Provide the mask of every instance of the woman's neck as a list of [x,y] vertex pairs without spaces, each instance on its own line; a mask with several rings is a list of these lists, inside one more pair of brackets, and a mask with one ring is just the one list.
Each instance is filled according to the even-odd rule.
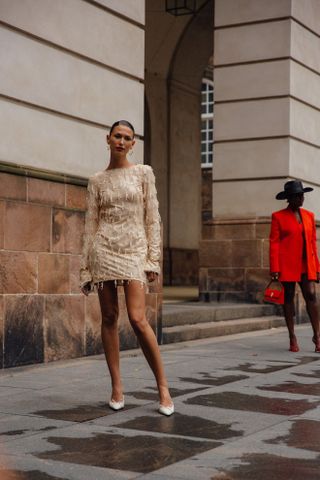
[[288,207],[290,209],[294,212],[299,212],[299,208],[301,207],[297,206],[296,206],[289,204]]
[[128,161],[126,157],[114,157],[112,156],[111,155],[109,164],[107,168],[109,169],[124,168],[130,166],[130,162]]

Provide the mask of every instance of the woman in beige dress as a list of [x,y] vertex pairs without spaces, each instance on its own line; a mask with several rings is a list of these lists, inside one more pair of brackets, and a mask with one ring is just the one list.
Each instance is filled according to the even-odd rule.
[[119,364],[118,307],[117,284],[123,285],[129,320],[147,360],[155,376],[158,388],[160,401],[159,412],[168,416],[174,412],[174,406],[170,395],[157,341],[154,333],[146,318],[145,311],[145,294],[147,281],[156,281],[160,271],[160,219],[153,171],[150,166],[130,163],[127,158],[135,143],[135,134],[133,126],[124,119],[113,124],[107,137],[107,143],[110,149],[110,161],[107,168],[89,178],[88,187],[84,243],[80,275],[82,292],[86,295],[97,285],[102,317],[101,335],[112,384],[112,394],[108,406],[114,410],[124,409],[124,398]]

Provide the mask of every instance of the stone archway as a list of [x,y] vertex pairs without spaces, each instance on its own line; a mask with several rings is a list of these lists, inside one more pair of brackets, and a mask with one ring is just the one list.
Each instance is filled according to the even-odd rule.
[[205,0],[200,3],[198,12],[192,16],[176,17],[164,12],[164,1],[146,2],[146,95],[149,107],[151,164],[155,170],[160,204],[160,210],[164,226],[164,244],[165,260],[164,264],[165,284],[182,285],[198,283],[198,256],[201,222],[201,180],[200,157],[200,96],[202,76],[213,50],[213,0]]

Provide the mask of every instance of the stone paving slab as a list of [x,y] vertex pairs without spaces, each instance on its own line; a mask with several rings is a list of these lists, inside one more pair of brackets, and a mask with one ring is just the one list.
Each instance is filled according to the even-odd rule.
[[2,457],[0,461],[0,480],[19,480],[73,480],[132,479],[159,480],[179,479],[212,480],[288,480],[318,480],[320,460],[320,356],[313,352],[310,326],[301,326],[296,329],[301,351],[297,353],[288,352],[287,331],[283,329],[234,335],[217,339],[209,339],[161,348],[176,408],[176,414],[169,418],[157,414],[158,401],[154,378],[141,354],[136,351],[122,352],[121,366],[125,388],[126,408],[120,412],[113,412],[105,405],[111,388],[103,356],[11,369],[0,374],[0,441]]

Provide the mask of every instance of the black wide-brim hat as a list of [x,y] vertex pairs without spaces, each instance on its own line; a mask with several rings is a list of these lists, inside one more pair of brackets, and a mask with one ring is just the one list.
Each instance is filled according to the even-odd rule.
[[300,194],[313,191],[313,188],[309,187],[303,187],[303,185],[301,181],[296,180],[292,180],[285,183],[284,188],[284,190],[278,193],[275,198],[278,200],[282,200],[288,198],[288,197],[296,194]]

